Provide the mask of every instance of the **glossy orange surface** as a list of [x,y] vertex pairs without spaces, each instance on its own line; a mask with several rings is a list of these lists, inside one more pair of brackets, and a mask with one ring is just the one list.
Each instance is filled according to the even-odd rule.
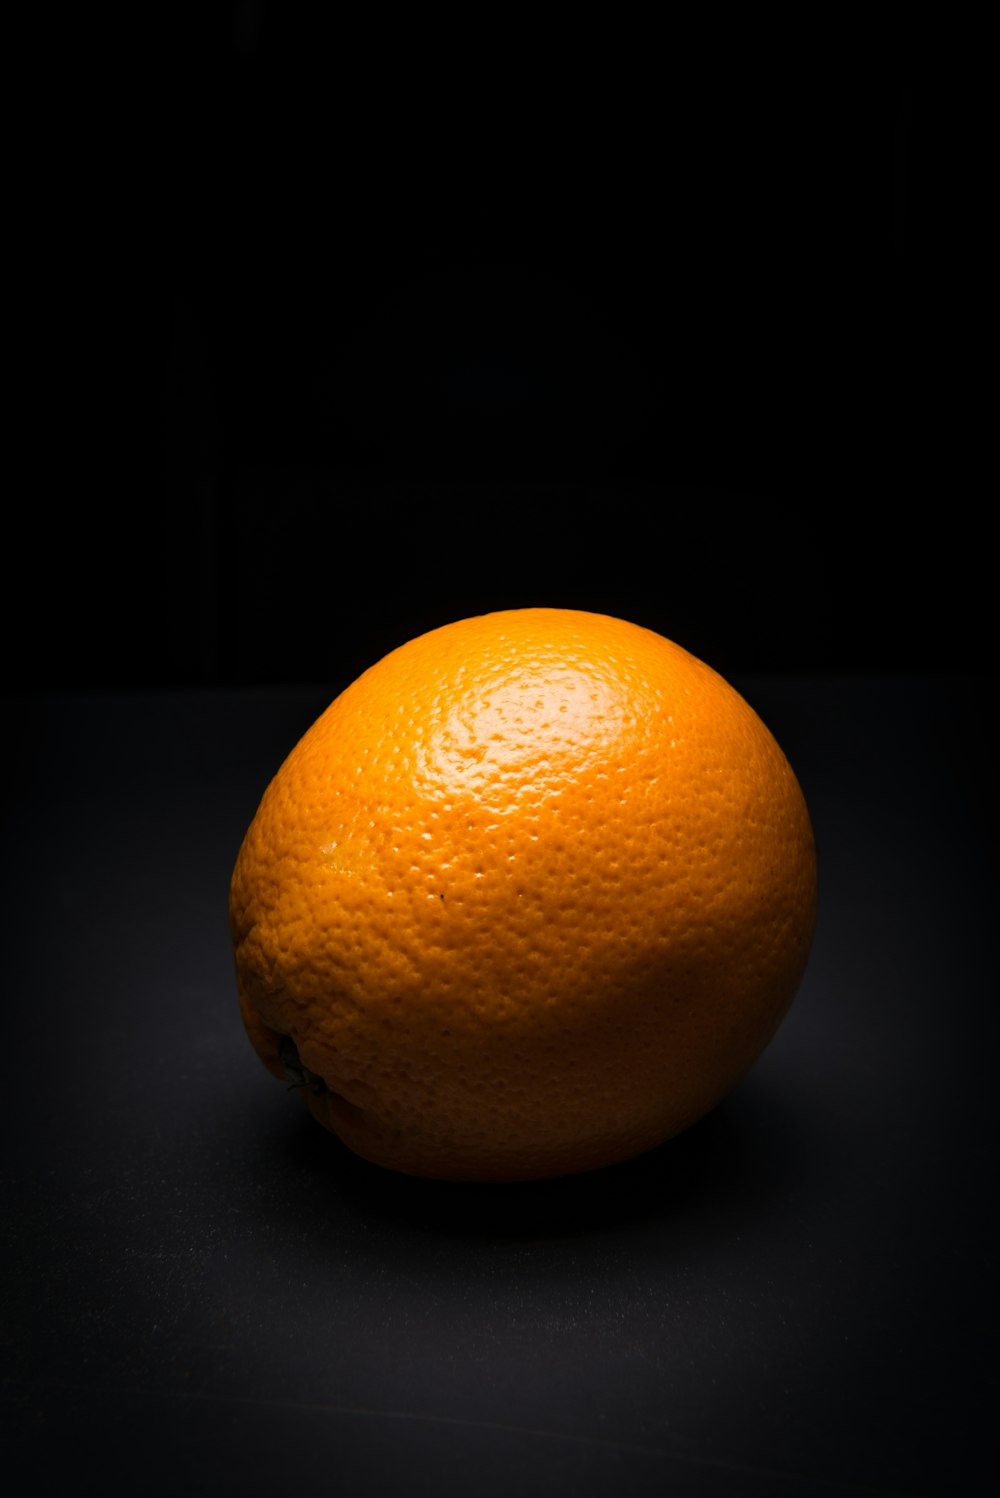
[[360,1155],[389,1168],[438,1178],[522,1179],[582,1171],[630,1157],[667,1139],[711,1109],[738,1081],[773,1035],[800,983],[813,932],[817,870],[810,821],[798,783],[773,737],[745,701],[715,672],[676,645],[638,625],[584,612],[528,608],[469,619],[432,631],[389,654],[340,695],[298,743],[268,788],[238,855],[229,910],[243,1016],[250,1039],[270,1071],[283,1076],[297,1052],[312,1113]]

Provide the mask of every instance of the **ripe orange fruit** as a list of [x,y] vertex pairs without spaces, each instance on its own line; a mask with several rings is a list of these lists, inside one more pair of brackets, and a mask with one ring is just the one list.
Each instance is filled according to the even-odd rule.
[[579,1172],[628,1158],[659,1144],[706,1113],[734,1086],[773,1036],[798,987],[813,934],[816,856],[806,804],[786,758],[754,711],[718,674],[683,649],[640,626],[585,612],[534,608],[489,614],[440,627],[393,651],[340,694],[297,744],[268,787],[239,853],[231,885],[230,916],[243,1018],[252,1043],[273,1074],[299,1082],[313,1115],[362,1157],[398,1171],[438,1178],[511,1181]]

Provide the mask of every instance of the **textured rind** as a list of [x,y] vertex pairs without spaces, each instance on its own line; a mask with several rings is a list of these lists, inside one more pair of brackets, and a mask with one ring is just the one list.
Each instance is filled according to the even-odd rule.
[[731,1089],[771,1039],[800,984],[813,932],[816,886],[813,838],[804,798],[782,751],[751,708],[713,670],[658,635],[620,620],[569,611],[532,609],[485,616],[438,629],[393,651],[339,696],[304,736],[268,787],[236,861],[229,905],[242,1010],[250,1039],[269,1068],[280,1076],[279,1039],[291,1035],[305,1067],[325,1081],[326,1091],[305,1093],[314,1115],[359,1154],[389,1168],[442,1178],[522,1179],[591,1169],[646,1150],[696,1121]]

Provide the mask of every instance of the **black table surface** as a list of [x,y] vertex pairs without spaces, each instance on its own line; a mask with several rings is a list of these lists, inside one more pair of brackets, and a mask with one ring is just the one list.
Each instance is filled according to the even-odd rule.
[[331,694],[326,689],[31,695],[8,701],[3,921],[6,1056],[3,1200],[5,1343],[2,1405],[9,1472],[22,1472],[20,1491],[150,1492],[270,1492],[697,1495],[967,1494],[983,1491],[994,1397],[993,1076],[995,1060],[996,822],[980,681],[869,676],[736,681],[785,746],[811,805],[819,849],[822,901],[815,947],[800,995],[773,1045],[733,1095],[688,1133],[639,1160],[589,1176],[522,1186],[443,1185],[392,1175],[356,1160],[259,1066],[239,1022],[226,921],[227,884],[237,849],[268,777]]

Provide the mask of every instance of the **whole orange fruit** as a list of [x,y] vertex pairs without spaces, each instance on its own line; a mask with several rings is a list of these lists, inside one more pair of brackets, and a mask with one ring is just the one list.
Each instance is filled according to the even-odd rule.
[[646,628],[587,612],[532,608],[488,614],[438,628],[392,651],[338,696],[293,749],[266,791],[239,853],[231,884],[230,917],[243,1018],[250,1040],[273,1074],[298,1082],[315,1117],[362,1157],[395,1170],[442,1179],[515,1180],[575,1173],[623,1160],[659,1144],[705,1114],[734,1086],[773,1036],[800,983],[813,932],[816,884],[814,843],[807,808],[793,772],[772,736],[742,697],[705,663]]

